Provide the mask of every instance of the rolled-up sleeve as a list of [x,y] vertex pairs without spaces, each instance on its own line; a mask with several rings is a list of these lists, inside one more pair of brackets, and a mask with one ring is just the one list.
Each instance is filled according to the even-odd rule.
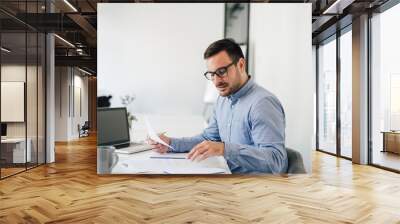
[[285,117],[283,109],[281,105],[277,99],[273,97],[265,97],[254,104],[250,110],[249,117],[251,137],[255,145],[247,145],[225,142],[224,155],[232,172],[245,173],[271,173],[276,174],[286,172],[288,164],[286,151],[284,143],[285,139]]

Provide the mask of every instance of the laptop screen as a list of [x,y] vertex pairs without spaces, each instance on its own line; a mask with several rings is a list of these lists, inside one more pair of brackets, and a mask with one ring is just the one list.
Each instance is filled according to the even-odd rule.
[[7,136],[7,124],[5,123],[1,123],[1,136]]
[[108,145],[113,145],[125,143],[130,143],[129,129],[127,115],[127,111],[125,107],[120,108],[98,108],[97,111],[97,145],[101,146]]

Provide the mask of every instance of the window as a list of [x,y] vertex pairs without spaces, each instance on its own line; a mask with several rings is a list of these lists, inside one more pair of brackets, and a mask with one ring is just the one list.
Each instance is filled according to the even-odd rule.
[[328,152],[332,153],[336,153],[336,38],[324,44],[319,46],[318,51],[318,121],[318,149]]
[[400,80],[400,65],[399,61],[400,43],[400,33],[398,27],[400,23],[400,3],[387,10],[379,14],[375,14],[371,19],[371,48],[371,97],[370,102],[371,106],[370,117],[372,123],[371,128],[372,147],[370,153],[371,163],[377,165],[396,170],[400,170]]
[[[352,157],[352,26],[350,25],[341,30],[336,34],[319,44],[318,51],[318,102],[318,150],[334,154],[349,159]],[[338,120],[341,123],[338,125]]]
[[340,155],[342,156],[350,158],[352,157],[352,36],[351,27],[349,27],[349,31],[344,33],[340,37],[340,123],[340,132],[341,138]]
[[400,130],[400,73],[390,74],[390,130]]

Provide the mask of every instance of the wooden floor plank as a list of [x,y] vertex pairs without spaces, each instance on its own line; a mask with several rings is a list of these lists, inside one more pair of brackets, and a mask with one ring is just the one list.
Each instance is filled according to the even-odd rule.
[[146,176],[142,175],[100,176],[96,175],[96,138],[92,136],[81,140],[56,144],[56,163],[42,166],[0,181],[0,223],[400,223],[400,175],[369,166],[355,165],[348,161],[318,152],[313,153],[313,173],[309,175],[302,175],[286,177],[276,176],[251,176],[243,175],[221,176]]

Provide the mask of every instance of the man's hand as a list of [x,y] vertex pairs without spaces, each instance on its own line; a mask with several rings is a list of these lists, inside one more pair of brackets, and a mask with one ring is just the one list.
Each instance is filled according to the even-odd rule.
[[188,155],[188,159],[190,159],[193,161],[197,159],[199,161],[203,160],[211,156],[216,156],[223,155],[224,153],[224,143],[220,142],[207,141],[203,141],[197,145],[190,151]]
[[[161,144],[149,138],[147,138],[147,142],[154,147],[153,151],[155,151],[159,153],[166,153],[169,149],[168,147]],[[171,141],[169,137],[168,137],[163,134],[159,134],[160,139],[162,140],[169,145]]]

